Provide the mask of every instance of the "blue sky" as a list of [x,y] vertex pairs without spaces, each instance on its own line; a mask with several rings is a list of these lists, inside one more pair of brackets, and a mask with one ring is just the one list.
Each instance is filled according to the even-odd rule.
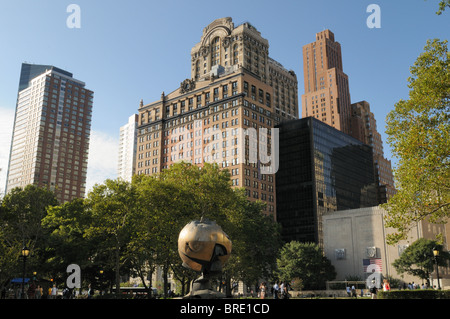
[[[287,68],[295,71],[298,77],[299,97],[304,93],[301,46],[314,41],[316,32],[328,29],[334,32],[336,41],[341,42],[344,72],[348,75],[352,102],[363,100],[369,101],[384,142],[385,156],[391,160],[391,153],[384,134],[386,116],[397,101],[408,97],[407,79],[410,67],[422,52],[427,40],[433,38],[448,39],[450,31],[450,8],[440,16],[436,15],[439,0],[307,0],[234,0],[222,1],[208,0],[128,1],[72,0],[0,0],[0,146],[0,192],[4,187],[10,138],[21,63],[51,64],[73,73],[74,77],[85,82],[87,87],[95,92],[92,125],[92,138],[88,172],[88,186],[116,176],[118,130],[137,109],[141,98],[146,104],[159,99],[162,91],[171,92],[179,87],[180,82],[190,77],[190,50],[200,39],[204,27],[217,18],[231,17],[236,26],[246,21],[252,23],[270,43],[269,55]],[[66,21],[70,14],[65,11],[72,2],[81,8],[81,28],[67,28]],[[370,14],[366,10],[369,4],[378,4],[381,10],[381,28],[368,28],[366,21]]]

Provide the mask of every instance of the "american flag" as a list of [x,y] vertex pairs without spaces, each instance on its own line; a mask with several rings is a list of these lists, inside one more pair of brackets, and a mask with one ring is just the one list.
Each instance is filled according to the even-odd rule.
[[363,259],[363,264],[364,272],[366,273],[368,272],[367,269],[370,265],[374,265],[377,267],[370,267],[369,271],[374,273],[376,268],[380,273],[382,270],[382,259],[380,258],[372,258],[370,259]]

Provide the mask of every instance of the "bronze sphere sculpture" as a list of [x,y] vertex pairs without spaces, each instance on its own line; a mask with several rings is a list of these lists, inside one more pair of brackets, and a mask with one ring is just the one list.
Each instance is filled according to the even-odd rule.
[[189,297],[210,298],[217,298],[218,294],[211,290],[210,280],[210,276],[221,274],[224,263],[229,259],[232,248],[232,243],[228,236],[216,222],[202,218],[200,221],[196,220],[189,223],[181,230],[178,240],[178,252],[183,262],[183,266],[202,273],[202,276],[193,282],[191,293]]

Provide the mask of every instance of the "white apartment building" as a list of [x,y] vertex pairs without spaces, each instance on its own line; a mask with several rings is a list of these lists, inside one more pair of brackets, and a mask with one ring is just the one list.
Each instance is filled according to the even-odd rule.
[[134,114],[128,118],[128,123],[121,127],[120,128],[119,146],[118,165],[118,177],[130,182],[134,173],[135,167],[136,153],[137,137],[137,133],[138,115]]

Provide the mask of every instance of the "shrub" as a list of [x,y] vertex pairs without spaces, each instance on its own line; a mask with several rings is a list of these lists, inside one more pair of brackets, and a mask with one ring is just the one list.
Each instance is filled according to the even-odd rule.
[[378,293],[378,298],[381,299],[450,299],[450,290],[434,290],[429,289],[425,290],[396,290],[388,292],[380,291]]

